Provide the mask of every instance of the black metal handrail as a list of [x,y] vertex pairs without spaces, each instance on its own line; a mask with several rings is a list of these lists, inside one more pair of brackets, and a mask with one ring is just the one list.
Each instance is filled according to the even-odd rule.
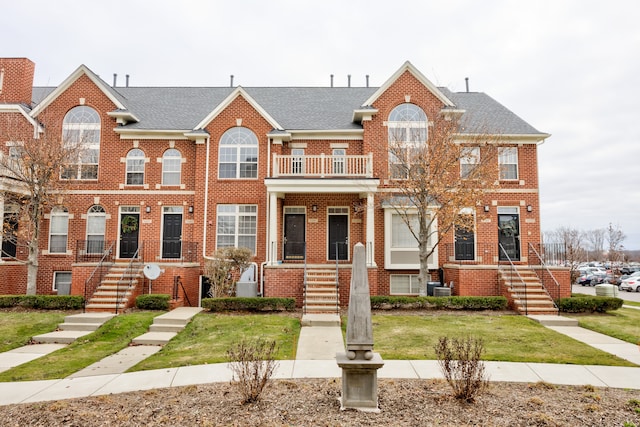
[[95,262],[102,259],[105,252],[105,248],[112,249],[115,242],[114,241],[96,240],[76,240],[75,262],[79,263],[88,262]]
[[[143,241],[138,247],[136,251],[130,260],[128,264],[117,283],[118,285],[116,291],[115,314],[118,314],[118,309],[121,302],[121,291],[120,284],[128,282],[127,289],[128,290],[132,289],[132,284],[135,276],[134,273],[134,261],[137,261],[137,264],[140,264],[142,260],[139,258],[139,254],[143,253],[144,243]],[[139,265],[137,265],[135,269],[139,269]]]
[[84,297],[83,308],[83,312],[86,311],[86,307],[89,293],[93,294],[101,282],[108,268],[105,264],[113,264],[113,247],[115,242],[111,242],[107,250],[104,251],[100,260],[88,278],[85,282],[83,295]]
[[143,243],[144,249],[141,253],[144,262],[181,263],[191,263],[199,261],[198,246],[198,242],[183,241],[179,242],[180,246],[179,256],[166,256],[163,252],[163,245],[170,243],[159,240],[145,240]]
[[[545,262],[541,256],[531,243],[529,243],[528,248],[529,248],[528,255],[529,265],[536,275],[540,281],[543,288],[552,301],[555,308],[558,308],[554,300],[560,297],[560,285],[553,275]],[[545,270],[550,278],[552,279],[556,286],[556,298],[552,297],[545,283],[545,277],[544,273],[539,275],[538,272],[539,268],[532,268],[532,259],[536,259],[539,261],[539,266]],[[532,252],[535,256],[535,258],[532,256]]]
[[183,285],[181,280],[181,276],[174,276],[173,298],[175,300],[179,299],[178,298],[178,287],[182,288],[183,294],[187,302],[189,307],[191,307],[192,306],[187,293]]
[[306,246],[306,242],[304,242],[303,245],[304,262],[303,279],[303,314],[306,314],[306,303],[307,287],[308,286],[307,279],[307,265]]
[[512,291],[520,298],[521,294],[514,290],[513,283],[514,271],[521,283],[524,287],[524,299],[520,299],[524,302],[525,315],[529,314],[528,313],[527,292],[527,287],[526,283],[523,279],[519,272],[512,261],[503,245],[499,243],[499,249],[504,255],[505,259],[499,259],[499,269],[501,270],[503,265],[500,261],[508,261],[510,268],[510,281],[509,285]]

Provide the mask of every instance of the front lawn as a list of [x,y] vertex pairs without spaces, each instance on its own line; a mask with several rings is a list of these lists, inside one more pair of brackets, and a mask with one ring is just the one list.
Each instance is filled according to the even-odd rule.
[[26,311],[22,312],[2,311],[0,314],[0,352],[8,351],[28,344],[33,336],[51,332],[55,330],[58,324],[63,323],[65,316],[70,313],[58,311],[50,311],[34,312]]
[[579,326],[634,344],[640,345],[640,310],[631,308],[622,308],[617,310],[599,314],[592,314],[570,315],[579,321]]

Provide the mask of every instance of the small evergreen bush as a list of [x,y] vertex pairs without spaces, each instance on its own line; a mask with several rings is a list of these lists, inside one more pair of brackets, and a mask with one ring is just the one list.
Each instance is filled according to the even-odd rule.
[[141,295],[136,298],[136,307],[140,309],[147,310],[169,310],[170,306],[169,301],[169,295],[165,294],[147,294],[145,295]]
[[593,296],[585,295],[578,296],[580,297],[562,298],[555,300],[560,312],[575,313],[591,313],[598,312],[603,313],[609,311],[620,309],[624,302],[622,299],[614,297]]
[[20,307],[33,309],[50,310],[78,310],[83,308],[84,296],[72,295],[4,295],[0,297],[0,308]]
[[486,297],[466,296],[435,297],[423,296],[415,297],[409,296],[371,296],[371,307],[374,309],[407,309],[430,310],[444,309],[451,310],[506,310],[508,305],[507,299],[502,296],[490,296]]

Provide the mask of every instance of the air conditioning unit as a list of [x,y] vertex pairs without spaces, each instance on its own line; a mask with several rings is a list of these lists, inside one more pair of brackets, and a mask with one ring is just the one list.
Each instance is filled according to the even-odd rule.
[[437,287],[435,288],[434,289],[434,296],[436,297],[451,296],[451,289],[448,287]]

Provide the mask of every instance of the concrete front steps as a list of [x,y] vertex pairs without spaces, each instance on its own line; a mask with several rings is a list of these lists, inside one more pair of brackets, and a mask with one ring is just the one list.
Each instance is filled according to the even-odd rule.
[[182,331],[196,314],[203,310],[201,307],[179,307],[169,312],[154,318],[154,322],[149,328],[148,332],[133,339],[131,344],[138,345],[165,345],[181,331]]
[[338,284],[335,267],[331,266],[325,268],[319,267],[307,268],[306,273],[306,288],[304,302],[304,314],[323,314],[338,313],[339,309],[339,303]]
[[116,312],[121,311],[132,306],[133,302],[131,298],[134,290],[143,279],[142,271],[143,263],[134,263],[133,271],[127,272],[129,266],[129,262],[118,262],[111,267],[94,293],[88,300],[85,310],[89,312]]
[[509,295],[508,298],[512,304],[514,309],[521,314],[532,315],[557,315],[559,311],[556,307],[552,299],[543,287],[540,281],[533,270],[525,267],[518,267],[516,272],[511,269],[500,269],[500,284],[505,287]]
[[84,313],[74,315],[66,316],[64,323],[58,325],[58,330],[56,331],[32,337],[33,342],[38,343],[48,343],[69,344],[81,337],[87,335],[96,330],[107,321],[115,316],[111,313]]

